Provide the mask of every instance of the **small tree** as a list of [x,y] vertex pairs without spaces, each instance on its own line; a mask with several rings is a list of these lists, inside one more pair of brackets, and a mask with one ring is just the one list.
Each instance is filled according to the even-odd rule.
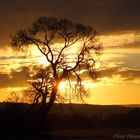
[[46,68],[38,71],[36,77],[32,80],[30,90],[27,91],[35,94],[33,104],[41,103],[41,107],[45,107],[45,112],[48,113],[53,105],[57,97],[58,87],[59,83],[64,79],[70,82],[71,76],[75,83],[75,96],[81,99],[86,95],[82,82],[80,74],[80,69],[86,69],[90,72],[94,72],[95,59],[93,58],[94,54],[99,54],[102,48],[97,44],[96,31],[91,27],[86,26],[78,23],[74,23],[69,20],[65,19],[61,19],[59,20],[55,18],[49,17],[40,17],[33,23],[31,27],[25,30],[21,30],[16,33],[12,38],[12,46],[19,48],[31,47],[34,45],[46,59],[48,63],[46,63]]

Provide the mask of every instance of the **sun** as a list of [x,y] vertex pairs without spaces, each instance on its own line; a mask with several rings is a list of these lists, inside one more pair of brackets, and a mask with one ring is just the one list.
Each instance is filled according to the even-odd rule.
[[57,88],[61,90],[65,88],[65,82],[60,82],[58,86],[59,87]]

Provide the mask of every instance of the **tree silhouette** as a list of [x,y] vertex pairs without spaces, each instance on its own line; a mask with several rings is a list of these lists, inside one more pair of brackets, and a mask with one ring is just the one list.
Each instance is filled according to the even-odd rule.
[[76,97],[82,100],[86,93],[82,84],[82,80],[80,74],[81,69],[87,69],[89,72],[94,73],[95,59],[93,54],[97,55],[100,53],[101,49],[100,45],[97,43],[96,32],[92,27],[86,26],[78,23],[74,23],[69,20],[65,19],[59,19],[51,17],[40,17],[33,23],[31,27],[25,30],[21,30],[11,37],[12,39],[12,46],[16,48],[28,48],[34,45],[47,60],[46,68],[38,70],[37,74],[31,83],[30,89],[27,91],[34,93],[34,99],[33,104],[36,104],[40,103],[42,108],[45,107],[45,112],[48,113],[53,105],[57,97],[62,98],[57,94],[58,90],[58,86],[62,80],[67,80],[70,84],[71,78],[76,81],[75,84],[75,93]]

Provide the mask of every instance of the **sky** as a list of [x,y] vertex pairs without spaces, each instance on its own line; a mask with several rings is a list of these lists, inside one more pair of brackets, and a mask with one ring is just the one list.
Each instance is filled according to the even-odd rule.
[[[100,67],[97,63],[98,78],[94,81],[87,83],[87,92],[89,93],[89,97],[85,99],[86,103],[93,104],[140,104],[140,62],[139,64],[140,56],[140,7],[139,9],[140,1],[138,0],[72,0],[26,0],[22,1],[16,0],[1,0],[0,3],[0,101],[5,101],[8,95],[13,91],[19,91],[27,86],[27,81],[30,76],[30,72],[37,68],[37,64],[43,64],[45,60],[37,53],[37,55],[30,57],[32,52],[28,52],[28,54],[15,52],[12,48],[10,44],[10,35],[14,34],[17,30],[26,28],[30,26],[34,20],[41,16],[51,16],[59,18],[67,18],[75,22],[79,22],[93,27],[98,33],[100,42],[103,47],[103,53],[100,57]],[[32,64],[34,67],[32,70],[30,67]]]

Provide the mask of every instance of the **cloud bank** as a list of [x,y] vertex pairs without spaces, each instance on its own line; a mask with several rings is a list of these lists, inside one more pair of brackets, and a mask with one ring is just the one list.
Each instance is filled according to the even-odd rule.
[[38,17],[44,15],[48,16],[63,17],[71,19],[75,21],[84,23],[85,24],[93,26],[95,29],[101,33],[108,32],[124,31],[131,30],[140,30],[140,7],[139,9],[140,1],[138,0],[73,0],[75,1],[67,0],[29,0],[20,1],[18,0],[1,0],[0,3],[0,18],[1,16],[0,23],[0,46],[9,42],[9,34],[10,34],[23,27],[27,27],[30,24]]

